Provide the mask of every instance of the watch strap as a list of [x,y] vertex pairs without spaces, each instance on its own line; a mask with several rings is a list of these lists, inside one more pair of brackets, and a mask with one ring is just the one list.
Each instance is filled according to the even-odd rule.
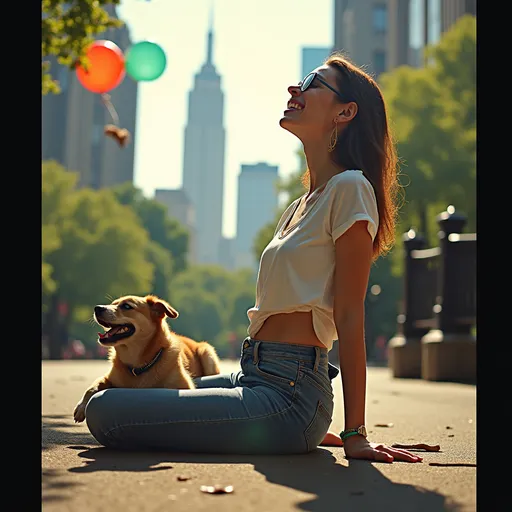
[[342,441],[346,438],[355,435],[361,435],[366,438],[367,437],[365,425],[358,426],[360,427],[345,430],[340,433],[340,437]]
[[359,435],[357,431],[353,431],[347,432],[344,431],[340,433],[340,438],[344,441],[349,437],[356,435]]

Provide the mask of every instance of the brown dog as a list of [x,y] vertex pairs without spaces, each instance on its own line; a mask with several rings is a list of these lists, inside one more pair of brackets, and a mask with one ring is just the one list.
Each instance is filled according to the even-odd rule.
[[178,318],[178,312],[166,302],[152,295],[146,297],[126,296],[113,301],[111,305],[99,305],[94,308],[94,317],[97,323],[105,328],[105,333],[99,333],[98,343],[109,348],[109,358],[112,364],[110,371],[104,376],[96,380],[86,391],[74,411],[75,422],[84,422],[87,403],[94,394],[104,389],[115,387],[122,388],[158,388],[191,389],[195,387],[192,378],[220,373],[219,360],[214,348],[206,342],[197,342],[187,337],[176,334],[168,326],[165,317]]

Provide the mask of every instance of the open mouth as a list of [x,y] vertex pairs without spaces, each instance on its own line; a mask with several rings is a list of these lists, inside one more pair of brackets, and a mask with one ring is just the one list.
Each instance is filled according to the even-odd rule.
[[104,321],[97,319],[98,323],[107,329],[104,333],[98,333],[98,339],[99,343],[104,344],[113,344],[122,339],[129,337],[135,333],[135,327],[130,324],[111,324]]
[[289,101],[287,105],[286,113],[287,112],[294,111],[300,111],[304,109],[304,106],[301,104],[297,102],[293,101]]

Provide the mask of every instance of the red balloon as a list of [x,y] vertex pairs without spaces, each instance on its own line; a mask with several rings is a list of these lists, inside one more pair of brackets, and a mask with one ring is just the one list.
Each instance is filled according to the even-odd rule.
[[119,47],[111,41],[103,40],[93,42],[86,51],[86,56],[88,59],[88,70],[79,65],[76,68],[77,77],[83,87],[94,93],[105,93],[117,87],[122,81],[125,75],[125,61],[123,53]]

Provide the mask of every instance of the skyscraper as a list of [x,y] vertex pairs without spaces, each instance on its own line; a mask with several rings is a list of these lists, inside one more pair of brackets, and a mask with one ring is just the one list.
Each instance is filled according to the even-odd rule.
[[334,49],[343,51],[356,65],[365,66],[368,71],[377,77],[388,68],[387,58],[388,36],[388,0],[334,0]]
[[213,63],[213,30],[211,22],[207,40],[207,58],[200,71],[195,76],[193,89],[189,92],[188,117],[184,140],[183,188],[190,199],[195,211],[196,253],[197,263],[216,264],[220,263],[220,245],[222,237],[222,225],[224,177],[225,130],[223,124],[223,112],[224,100],[221,85],[221,78],[217,72]]
[[278,179],[278,167],[269,165],[265,163],[259,163],[252,165],[242,165],[238,180],[237,229],[235,243],[235,268],[257,268],[258,263],[254,257],[253,248],[254,240],[260,229],[275,218],[278,201],[278,193],[276,187],[276,183]]

